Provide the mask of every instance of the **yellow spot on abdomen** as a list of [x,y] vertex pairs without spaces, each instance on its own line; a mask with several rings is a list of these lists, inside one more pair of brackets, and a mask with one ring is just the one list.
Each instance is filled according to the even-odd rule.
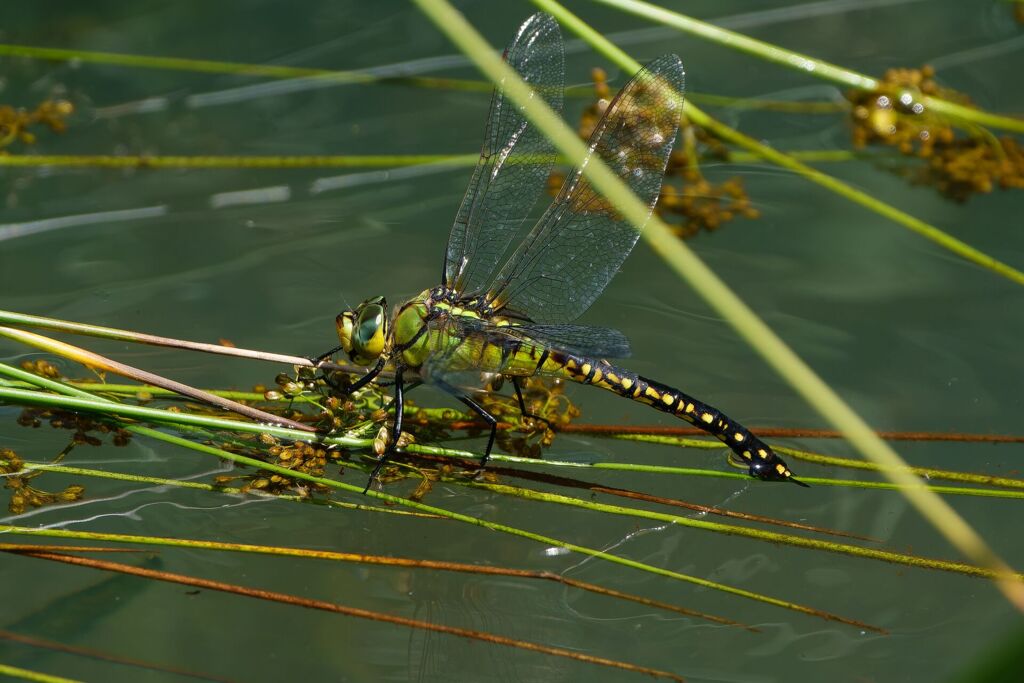
[[738,442],[742,442],[745,438],[744,434],[738,432],[734,434],[734,439]]
[[714,420],[714,416],[710,413],[704,413],[701,417],[702,421],[708,424],[711,424]]
[[768,458],[768,454],[766,450],[762,449],[758,449],[757,453],[762,459],[766,459]]
[[658,391],[651,387],[647,387],[645,394],[648,398],[658,399],[662,396]]
[[[620,383],[623,388],[627,390],[631,388],[633,384],[632,380],[628,378],[623,378]],[[609,378],[614,380],[614,376],[610,375],[609,374]]]
[[674,396],[668,394],[662,395],[662,401],[667,405],[672,405],[676,400]]

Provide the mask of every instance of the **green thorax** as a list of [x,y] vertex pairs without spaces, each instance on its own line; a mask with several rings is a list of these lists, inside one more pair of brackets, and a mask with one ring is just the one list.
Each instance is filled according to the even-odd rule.
[[410,369],[418,370],[430,362],[437,363],[433,369],[448,372],[476,371],[495,372],[518,375],[532,375],[538,371],[537,362],[544,350],[540,345],[514,334],[507,336],[481,333],[479,321],[486,320],[489,326],[514,327],[514,323],[500,315],[482,315],[478,310],[457,305],[440,289],[427,290],[401,306],[396,312],[392,329],[392,352]]
[[426,360],[430,347],[426,328],[431,314],[431,290],[426,290],[397,309],[392,328],[392,352],[399,355],[406,365],[417,370]]

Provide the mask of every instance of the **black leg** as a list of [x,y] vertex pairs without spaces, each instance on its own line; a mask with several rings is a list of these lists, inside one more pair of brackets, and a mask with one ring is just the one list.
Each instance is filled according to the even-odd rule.
[[[381,355],[374,367],[348,388],[343,390],[331,381],[325,373],[325,379],[331,387],[344,393],[353,393],[373,380],[382,371],[386,364],[387,360],[386,355]],[[318,365],[343,349],[341,345],[329,351],[310,359],[314,365]]]
[[543,422],[546,425],[550,425],[550,421],[539,415],[531,413],[527,411],[524,399],[522,394],[519,377],[513,376],[512,381],[514,387],[515,393],[522,416]]
[[332,356],[343,349],[343,346],[339,346],[325,353],[319,355],[310,359],[314,364],[314,365],[318,365]]
[[382,468],[394,453],[401,435],[404,412],[404,388],[402,376],[402,368],[396,369],[394,385],[395,391],[393,403],[395,407],[395,417],[389,441],[384,453],[379,457],[363,491],[364,495],[373,483]]
[[[374,367],[347,389],[348,393],[353,393],[366,385],[375,379],[385,367],[386,363],[386,358],[382,355]],[[400,384],[400,383],[396,378],[396,386]]]
[[324,373],[323,377],[329,386],[340,394],[349,395],[362,388],[375,379],[385,367],[387,361],[385,357],[381,356],[376,365],[358,380],[348,387],[344,387],[340,386],[333,381],[328,374]]
[[485,452],[481,459],[480,464],[481,468],[485,467],[491,453],[496,436],[497,426],[497,419],[481,406],[466,395],[455,394],[458,399],[482,418],[490,426],[490,432]]
[[[422,385],[423,382],[420,380],[415,380],[406,383],[404,387],[405,392],[408,392]],[[389,387],[394,385],[394,381],[380,381],[377,383],[379,387]],[[386,408],[390,408],[391,404],[390,402]]]

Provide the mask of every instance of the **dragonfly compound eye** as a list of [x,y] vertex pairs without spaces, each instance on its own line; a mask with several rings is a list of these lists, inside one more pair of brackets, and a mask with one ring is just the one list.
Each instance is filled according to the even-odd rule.
[[345,311],[336,316],[336,328],[339,340],[342,348],[346,354],[351,354],[353,347],[352,339],[355,321],[355,313],[352,311]]
[[359,307],[355,314],[351,330],[351,350],[349,354],[353,361],[360,364],[368,364],[378,358],[384,352],[387,334],[386,311],[384,305],[376,300],[372,300]]

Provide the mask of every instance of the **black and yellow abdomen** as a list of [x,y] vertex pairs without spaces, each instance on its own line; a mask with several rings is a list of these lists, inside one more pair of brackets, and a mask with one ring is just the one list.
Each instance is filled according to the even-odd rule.
[[760,479],[777,481],[789,480],[799,484],[783,460],[776,455],[769,446],[753,435],[750,431],[715,408],[693,398],[679,390],[612,365],[606,361],[591,359],[551,350],[537,369],[538,374],[557,376],[580,383],[596,386],[678,417],[716,437],[731,449],[738,459],[747,465],[751,475]]

